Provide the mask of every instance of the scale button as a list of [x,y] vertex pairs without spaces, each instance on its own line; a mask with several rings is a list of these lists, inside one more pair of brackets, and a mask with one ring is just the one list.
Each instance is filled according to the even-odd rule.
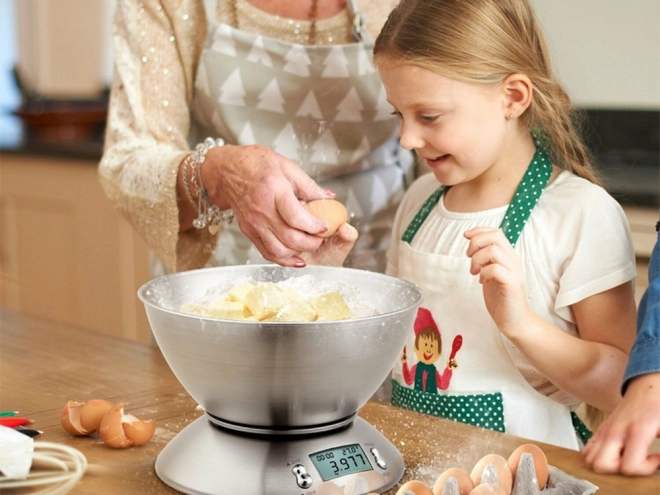
[[380,455],[377,448],[371,448],[370,451],[378,467],[384,470],[387,469],[388,466],[386,462]]
[[301,464],[297,464],[293,466],[292,471],[296,478],[296,481],[299,487],[304,489],[312,487],[313,481],[311,475],[306,471],[305,467]]

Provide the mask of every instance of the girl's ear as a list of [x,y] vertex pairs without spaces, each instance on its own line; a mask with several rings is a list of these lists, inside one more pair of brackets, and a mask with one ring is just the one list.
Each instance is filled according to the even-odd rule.
[[529,107],[532,101],[533,91],[533,86],[528,76],[518,73],[514,73],[505,78],[501,85],[505,99],[505,104],[504,108],[505,114],[505,118],[516,118],[523,114],[525,110]]

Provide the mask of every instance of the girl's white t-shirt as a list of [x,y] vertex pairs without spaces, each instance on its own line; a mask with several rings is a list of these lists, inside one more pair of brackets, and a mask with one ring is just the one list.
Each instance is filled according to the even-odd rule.
[[[622,207],[604,189],[567,171],[563,171],[544,191],[525,226],[515,247],[523,263],[525,285],[531,306],[537,314],[569,334],[577,336],[579,332],[570,306],[584,299],[632,280],[636,277],[635,255],[629,225]],[[450,256],[465,257],[468,244],[462,233],[477,226],[499,227],[508,205],[484,211],[465,213],[452,212],[445,209],[443,197],[420,227],[411,243],[411,247],[419,251]],[[428,173],[417,180],[406,193],[396,215],[391,246],[388,252],[387,273],[396,276],[398,272],[398,244],[407,227],[426,200],[440,185],[432,174]],[[502,334],[505,346],[513,361],[528,382],[539,392],[573,408],[581,402],[559,389],[529,363],[525,356]],[[465,277],[473,276],[466,272]]]

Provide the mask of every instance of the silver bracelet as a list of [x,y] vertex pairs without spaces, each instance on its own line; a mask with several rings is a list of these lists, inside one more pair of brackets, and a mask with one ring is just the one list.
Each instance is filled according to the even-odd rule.
[[[194,155],[193,154],[195,167],[191,179],[198,189],[198,217],[193,222],[193,226],[197,229],[202,229],[208,226],[211,234],[215,235],[220,229],[220,223],[224,222],[231,223],[234,218],[234,214],[232,210],[220,211],[219,207],[211,203],[209,197],[208,192],[203,183],[201,172],[201,166],[209,150],[217,146],[222,146],[226,143],[221,138],[215,139],[209,137],[204,140],[204,142],[197,145]],[[197,184],[197,177],[200,182]]]

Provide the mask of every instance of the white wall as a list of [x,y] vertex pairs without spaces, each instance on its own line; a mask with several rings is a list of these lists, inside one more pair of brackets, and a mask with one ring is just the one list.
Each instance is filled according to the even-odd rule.
[[544,27],[555,70],[560,80],[575,103],[584,107],[642,109],[660,109],[660,0],[532,0],[536,12]]
[[104,56],[108,34],[105,28],[108,16],[106,6],[107,0],[15,0],[18,49],[18,67],[25,82],[30,88],[50,97],[78,97],[95,96],[105,87],[104,74]]

